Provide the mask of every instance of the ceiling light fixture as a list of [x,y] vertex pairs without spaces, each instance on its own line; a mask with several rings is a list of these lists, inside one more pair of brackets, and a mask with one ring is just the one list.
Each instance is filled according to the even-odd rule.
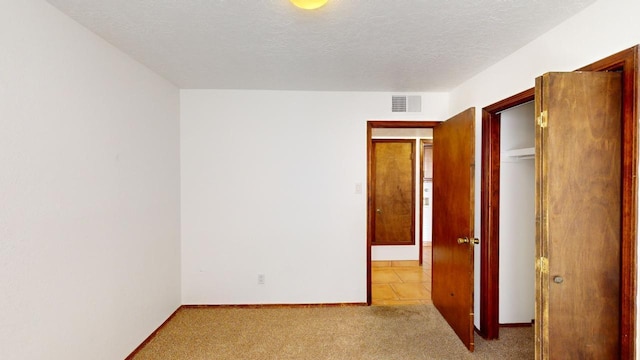
[[328,1],[329,0],[290,0],[294,5],[298,7],[303,9],[312,10],[317,9],[325,5]]

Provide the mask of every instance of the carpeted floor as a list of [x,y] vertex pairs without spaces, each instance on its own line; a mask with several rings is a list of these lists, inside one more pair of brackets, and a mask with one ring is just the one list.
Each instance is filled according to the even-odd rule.
[[154,359],[294,359],[298,360],[347,359],[387,360],[436,359],[533,359],[533,328],[502,328],[500,340],[485,341],[476,335],[476,351],[470,354],[433,305],[403,306],[275,308],[182,308],[166,326],[133,358],[137,360]]

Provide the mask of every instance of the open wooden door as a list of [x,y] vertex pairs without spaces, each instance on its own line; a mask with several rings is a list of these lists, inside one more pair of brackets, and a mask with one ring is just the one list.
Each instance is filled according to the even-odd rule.
[[550,73],[536,79],[536,113],[538,117],[536,131],[536,317],[535,321],[536,359],[620,359],[620,315],[621,311],[620,278],[621,259],[620,255],[622,206],[621,199],[622,134],[621,123],[621,78],[618,72],[575,72],[571,73]]
[[434,127],[433,147],[433,186],[432,293],[433,303],[471,352],[474,348],[474,322],[473,318],[474,268],[474,215],[475,109],[471,108]]

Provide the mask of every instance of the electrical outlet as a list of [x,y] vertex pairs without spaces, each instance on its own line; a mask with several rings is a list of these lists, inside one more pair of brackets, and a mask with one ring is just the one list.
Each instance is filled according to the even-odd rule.
[[261,284],[259,285],[265,284],[265,275],[263,274],[258,274],[258,281],[257,279],[258,284]]

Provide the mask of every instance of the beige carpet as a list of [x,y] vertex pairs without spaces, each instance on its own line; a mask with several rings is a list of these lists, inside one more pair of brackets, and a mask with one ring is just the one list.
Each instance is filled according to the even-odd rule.
[[378,359],[382,360],[435,359],[533,359],[533,328],[502,328],[500,340],[485,341],[476,335],[476,353],[469,353],[436,309],[431,305],[403,306],[283,308],[184,308],[179,310],[176,315],[133,359],[139,360],[150,359],[308,359]]

